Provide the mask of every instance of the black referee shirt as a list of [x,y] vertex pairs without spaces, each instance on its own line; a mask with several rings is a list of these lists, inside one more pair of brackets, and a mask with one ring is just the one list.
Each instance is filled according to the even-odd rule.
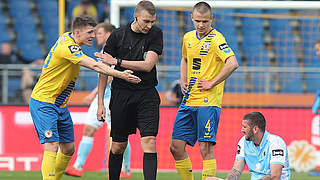
[[[131,22],[127,26],[116,29],[113,31],[108,39],[104,48],[104,52],[105,52],[116,58],[135,61],[141,60],[142,61],[144,60],[148,51],[153,51],[159,55],[163,54],[162,53],[163,47],[163,35],[162,30],[155,26],[151,28],[147,34],[139,33],[135,33],[131,28]],[[154,87],[158,84],[157,78],[156,65],[150,72],[134,71],[134,75],[138,76],[142,81],[137,84],[130,83],[122,79],[114,78],[112,83],[112,87],[135,90],[139,90],[146,89]],[[115,66],[115,70],[123,71],[126,69],[121,67]]]

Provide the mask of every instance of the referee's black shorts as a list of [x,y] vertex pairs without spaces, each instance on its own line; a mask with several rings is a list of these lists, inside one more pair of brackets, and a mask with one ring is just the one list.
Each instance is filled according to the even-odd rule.
[[159,112],[160,98],[158,93],[156,89],[152,88],[144,90],[129,90],[123,89],[113,88],[111,92],[110,106],[111,116],[111,131],[110,135],[114,142],[123,142],[127,141],[129,134],[136,134],[136,128],[138,128],[140,132],[141,137],[150,136],[157,136],[158,132],[159,122]]

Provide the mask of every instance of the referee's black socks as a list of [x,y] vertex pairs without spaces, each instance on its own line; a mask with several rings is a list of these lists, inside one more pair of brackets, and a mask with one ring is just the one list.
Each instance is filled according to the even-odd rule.
[[113,154],[111,150],[110,149],[109,162],[109,179],[112,180],[118,180],[120,179],[120,175],[121,171],[123,158],[123,154]]
[[144,179],[147,180],[156,180],[157,172],[157,153],[144,153],[143,162],[143,167]]

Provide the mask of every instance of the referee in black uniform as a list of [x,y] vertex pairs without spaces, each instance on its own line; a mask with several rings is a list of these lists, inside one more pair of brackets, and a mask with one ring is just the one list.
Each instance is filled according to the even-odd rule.
[[[163,35],[161,30],[157,27],[152,25],[156,22],[156,12],[155,7],[151,1],[140,1],[135,8],[134,17],[134,21],[130,23],[125,27],[114,30],[108,39],[104,50],[104,54],[95,53],[104,63],[111,65],[115,65],[115,69],[122,71],[129,69],[133,71],[133,74],[141,78],[141,82],[137,84],[130,83],[118,78],[114,78],[112,83],[110,104],[111,116],[111,129],[112,145],[109,158],[109,176],[110,180],[118,180],[120,175],[122,163],[123,155],[127,145],[129,135],[136,133],[137,127],[140,132],[142,149],[144,153],[143,160],[143,171],[145,180],[156,180],[157,168],[156,137],[158,132],[159,120],[159,113],[160,97],[155,87],[158,83],[157,78],[156,63],[162,53],[163,47]],[[103,103],[103,96],[107,77],[100,74],[98,89],[99,99],[97,116],[99,120],[106,115]]]

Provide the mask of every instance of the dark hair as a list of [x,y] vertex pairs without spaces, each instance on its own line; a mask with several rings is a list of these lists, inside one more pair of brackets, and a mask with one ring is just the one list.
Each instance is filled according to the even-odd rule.
[[248,120],[249,122],[250,127],[258,126],[260,130],[261,129],[264,133],[266,125],[266,121],[262,113],[260,112],[253,112],[246,114],[243,118],[243,120]]
[[201,14],[207,13],[209,11],[211,15],[212,13],[211,6],[207,3],[203,1],[202,2],[198,2],[198,3],[194,5],[192,12],[194,12],[194,10],[198,10],[196,11],[199,12]]
[[320,40],[316,40],[318,41],[315,41],[314,45],[319,44],[320,44]]
[[111,24],[107,23],[99,23],[96,27],[96,29],[101,28],[105,29],[104,30],[104,32],[107,32],[105,33],[110,32],[111,33],[115,28],[115,26]]
[[156,14],[156,10],[154,4],[151,2],[147,0],[143,0],[139,2],[136,6],[134,13],[137,14],[141,12],[142,10],[146,10],[150,15],[154,15]]
[[97,24],[94,18],[87,16],[78,16],[74,18],[72,24],[72,31],[74,31],[76,29],[81,29],[89,25],[90,26],[95,27]]

